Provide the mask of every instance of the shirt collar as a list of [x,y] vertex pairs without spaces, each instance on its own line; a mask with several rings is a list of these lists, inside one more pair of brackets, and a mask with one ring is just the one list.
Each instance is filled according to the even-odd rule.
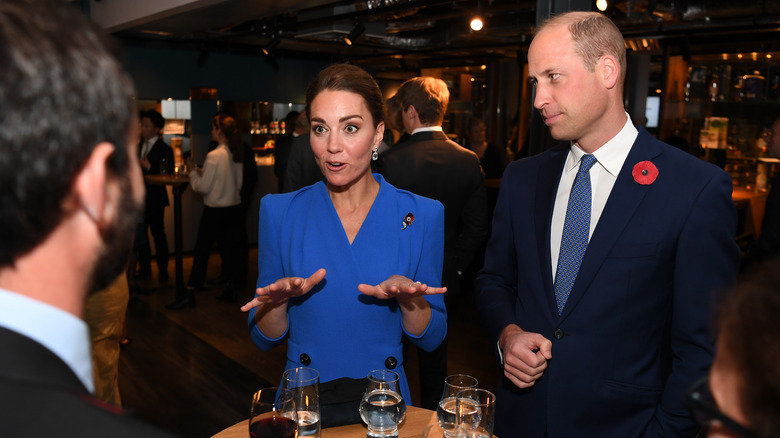
[[91,394],[95,390],[92,364],[89,329],[84,321],[69,313],[55,307],[8,290],[0,289],[0,325],[31,339],[47,348],[66,363]]
[[[632,122],[630,116],[626,113],[627,119],[623,127],[616,136],[611,139],[592,154],[600,165],[609,173],[613,176],[617,177],[626,159],[628,154],[638,135],[638,131]],[[572,142],[570,144],[570,153],[566,163],[566,170],[571,171],[574,167],[578,167],[581,159],[585,152]]]
[[436,131],[443,132],[443,128],[440,126],[424,126],[426,127],[421,127],[413,130],[412,135],[413,135],[419,132],[434,131]]

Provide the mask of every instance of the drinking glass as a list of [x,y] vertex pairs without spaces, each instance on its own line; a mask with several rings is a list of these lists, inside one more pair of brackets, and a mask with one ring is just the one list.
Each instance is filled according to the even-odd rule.
[[477,379],[471,376],[464,374],[449,375],[445,380],[443,393],[436,411],[438,423],[444,431],[445,435],[449,437],[455,436],[456,424],[455,411],[456,413],[456,394],[463,390],[477,387],[478,383]]
[[283,375],[283,388],[288,389],[293,392],[295,402],[297,411],[298,429],[299,436],[305,436],[320,437],[320,426],[319,381],[319,373],[316,369],[304,367],[297,367],[285,371]]
[[297,417],[293,393],[289,390],[277,387],[268,387],[255,392],[252,402],[249,421],[249,438],[297,438]]
[[495,415],[495,395],[491,392],[483,389],[471,388],[458,392],[456,396],[456,418],[458,429],[458,438],[491,438],[493,431]]
[[397,373],[387,370],[374,370],[367,375],[368,384],[360,404],[359,411],[361,418],[367,425],[367,438],[375,438],[398,437],[398,425],[403,421],[406,411],[406,406],[400,393],[399,384],[399,377]]

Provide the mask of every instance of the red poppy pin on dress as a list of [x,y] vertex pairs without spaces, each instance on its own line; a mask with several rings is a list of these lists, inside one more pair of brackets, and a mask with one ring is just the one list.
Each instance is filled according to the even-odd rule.
[[634,166],[632,172],[633,177],[636,182],[642,185],[648,185],[653,183],[656,179],[659,174],[657,167],[650,161],[641,161]]
[[414,220],[414,216],[410,211],[405,217],[403,221],[402,228],[402,230],[405,230],[408,226],[412,224]]

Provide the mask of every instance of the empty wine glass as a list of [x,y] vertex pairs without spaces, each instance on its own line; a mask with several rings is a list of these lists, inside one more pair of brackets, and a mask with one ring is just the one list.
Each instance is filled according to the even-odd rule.
[[297,367],[286,370],[283,375],[283,387],[292,391],[294,395],[298,419],[298,432],[300,436],[320,437],[320,423],[319,384],[319,373],[316,369],[305,367]]
[[455,411],[456,413],[456,397],[457,393],[465,389],[476,388],[478,384],[477,378],[464,374],[455,374],[445,378],[443,394],[436,411],[438,423],[444,431],[445,436],[450,437],[455,436],[456,424]]
[[387,370],[375,370],[368,374],[367,378],[368,382],[367,387],[359,407],[360,416],[367,426],[367,438],[391,438],[398,437],[398,425],[403,421],[406,411],[406,405],[400,393],[398,373]]
[[297,417],[293,393],[289,390],[276,387],[268,387],[255,392],[252,402],[249,421],[249,438],[296,438],[298,434]]

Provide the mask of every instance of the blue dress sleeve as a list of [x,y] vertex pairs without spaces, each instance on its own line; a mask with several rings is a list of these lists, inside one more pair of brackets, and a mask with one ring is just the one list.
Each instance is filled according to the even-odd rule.
[[[424,199],[426,207],[430,212],[425,215],[433,220],[426,220],[420,244],[421,252],[418,268],[414,280],[423,282],[431,286],[441,286],[443,263],[444,237],[444,206],[438,201]],[[404,329],[405,336],[415,345],[425,351],[432,351],[441,344],[447,334],[447,316],[443,294],[425,296],[431,308],[431,317],[428,325],[421,335],[415,336]]]
[[[279,230],[282,218],[280,212],[285,210],[280,207],[282,196],[268,194],[261,199],[259,217],[258,246],[258,270],[259,274],[256,287],[264,287],[285,276],[281,255],[281,235]],[[248,320],[248,327],[252,341],[261,349],[266,351],[282,343],[288,334],[289,326],[283,335],[275,339],[268,338],[259,330],[254,319],[257,307],[249,311]]]

